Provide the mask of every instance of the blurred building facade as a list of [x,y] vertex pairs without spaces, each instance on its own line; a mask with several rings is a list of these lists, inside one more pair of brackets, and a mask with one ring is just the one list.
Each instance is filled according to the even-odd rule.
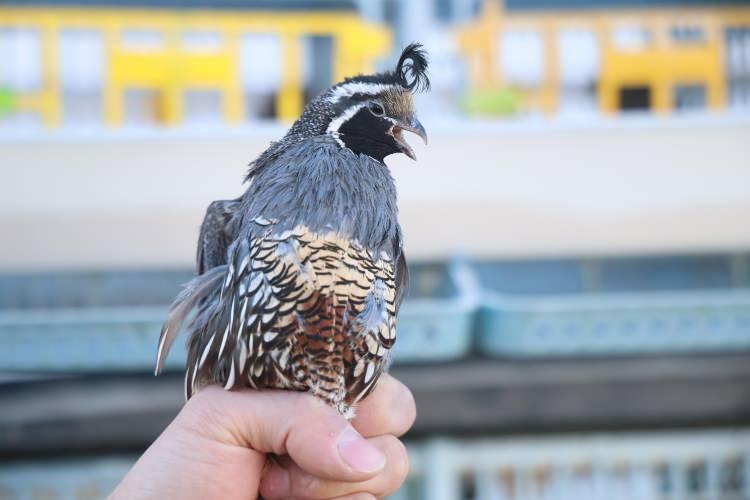
[[0,123],[43,123],[49,125],[233,124],[262,119],[294,120],[306,101],[342,77],[385,67],[405,44],[418,39],[430,50],[433,92],[425,98],[434,114],[503,116],[512,115],[592,115],[634,110],[661,113],[703,110],[728,111],[750,109],[750,5],[740,0],[653,1],[613,0],[602,2],[575,0],[337,0],[293,1],[158,1],[0,0]]
[[652,110],[659,113],[680,110],[750,108],[750,4],[738,1],[689,1],[660,0],[649,2],[634,0],[583,1],[579,0],[493,0],[485,2],[479,18],[459,30],[461,52],[468,64],[469,85],[476,92],[488,92],[506,89],[517,93],[520,107],[545,113],[600,111],[606,113],[631,110]]
[[345,76],[372,70],[374,59],[383,55],[391,44],[388,30],[361,20],[352,1],[266,1],[142,2],[137,0],[88,2],[60,0],[41,2],[20,0],[0,3],[0,86],[5,96],[5,112],[18,120],[39,118],[47,125],[56,126],[64,122],[104,123],[108,125],[161,123],[176,124],[191,120],[232,124],[254,118],[275,117],[291,121],[300,114],[304,101]]

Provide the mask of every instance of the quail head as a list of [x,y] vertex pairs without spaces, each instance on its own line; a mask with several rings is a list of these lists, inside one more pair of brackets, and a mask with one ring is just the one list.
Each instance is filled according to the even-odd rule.
[[197,255],[198,274],[177,297],[162,330],[158,348],[156,372],[160,372],[171,344],[185,321],[189,336],[185,389],[187,398],[207,384],[219,384],[228,389],[238,387],[285,389],[310,392],[326,401],[342,414],[350,418],[357,403],[371,391],[388,364],[389,352],[396,339],[395,321],[408,279],[397,212],[395,183],[383,158],[401,152],[415,160],[415,154],[403,136],[404,131],[414,132],[426,142],[426,133],[416,116],[412,93],[429,88],[426,55],[419,44],[411,44],[402,52],[394,71],[349,78],[335,85],[310,102],[288,132],[250,164],[247,191],[238,199],[211,202],[201,227]]

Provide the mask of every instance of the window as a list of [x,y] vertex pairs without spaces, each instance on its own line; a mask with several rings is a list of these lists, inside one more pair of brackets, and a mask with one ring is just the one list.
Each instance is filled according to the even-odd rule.
[[222,120],[221,95],[218,91],[212,90],[187,90],[184,94],[184,114],[186,123],[205,124],[220,124]]
[[581,29],[563,29],[559,34],[560,67],[562,84],[566,86],[586,86],[598,78],[600,67],[600,60],[599,47],[594,33],[589,30]]
[[101,36],[96,30],[71,29],[62,31],[60,35],[60,61],[61,83],[64,89],[83,92],[99,91],[102,87],[104,71],[104,64],[103,45]]
[[126,89],[124,96],[124,108],[125,112],[124,121],[127,125],[134,125],[138,126],[154,124],[158,123],[159,119],[158,111],[162,96],[156,90],[148,89]]
[[678,110],[687,111],[704,109],[706,105],[706,91],[704,85],[677,85],[674,89],[674,108]]
[[482,0],[470,0],[471,16],[473,18],[477,17],[480,13],[482,9]]
[[41,51],[38,30],[23,28],[0,28],[0,86],[13,91],[24,92],[36,91],[41,85]]
[[102,91],[104,76],[104,63],[103,44],[101,34],[95,30],[77,29],[67,29],[60,32],[59,61],[61,83],[63,120],[67,123],[81,124],[86,123],[100,123],[102,118]]
[[596,99],[596,87],[593,82],[588,86],[563,87],[560,91],[560,113],[567,115],[587,115],[594,114],[598,111]]
[[333,72],[333,40],[331,36],[319,35],[312,35],[303,38],[303,81],[305,97],[305,102],[309,101],[328,88],[332,84]]
[[121,42],[124,49],[141,52],[148,52],[162,50],[164,43],[163,34],[155,30],[133,29],[129,29],[122,32],[121,37]]
[[384,0],[384,8],[383,6],[384,14],[383,16],[386,23],[390,26],[394,27],[398,24],[400,15],[400,6],[397,0]]
[[541,36],[537,32],[529,30],[527,31],[506,31],[501,34],[498,40],[499,48],[498,53],[500,58],[499,63],[503,78],[511,84],[527,87],[535,87],[541,83],[544,71],[544,50]]
[[727,70],[731,79],[736,78],[750,77],[750,28],[731,27],[727,29],[725,33],[726,49],[726,60]]
[[259,33],[242,36],[240,50],[240,63],[242,83],[245,92],[246,116],[256,118],[270,118],[275,116],[275,94],[280,86],[281,76],[281,45],[279,37],[274,34]]
[[241,41],[240,57],[241,61],[242,80],[246,89],[258,92],[269,92],[274,91],[280,86],[281,70],[280,62],[282,57],[279,36],[272,34],[251,34],[243,37]]
[[684,26],[673,26],[670,30],[670,37],[674,42],[683,44],[691,44],[702,43],[706,41],[706,37],[705,32],[701,26],[686,25]]
[[[438,20],[448,23],[465,22],[476,18],[481,10],[482,0],[436,0],[435,7],[435,13]],[[440,5],[441,3],[446,5]]]
[[596,109],[596,96],[595,89],[600,70],[600,58],[598,42],[593,32],[586,29],[564,29],[559,32],[559,54],[561,89],[560,94],[560,111],[567,114],[572,113],[593,113]]
[[182,34],[182,44],[184,49],[189,52],[204,53],[218,52],[221,48],[222,39],[219,33],[208,31],[189,31]]
[[444,23],[450,23],[453,19],[453,4],[452,0],[434,0],[434,11],[436,19]]
[[629,51],[636,51],[641,50],[648,46],[651,42],[651,34],[647,28],[640,26],[623,26],[615,29],[612,34],[614,46],[619,49]]
[[101,91],[87,92],[79,92],[67,90],[63,90],[61,97],[62,103],[62,116],[63,122],[67,125],[98,125],[102,123],[103,109],[102,101],[103,97]]
[[740,27],[730,27],[725,31],[726,49],[726,71],[728,82],[729,107],[736,109],[745,109],[750,108],[750,28]]

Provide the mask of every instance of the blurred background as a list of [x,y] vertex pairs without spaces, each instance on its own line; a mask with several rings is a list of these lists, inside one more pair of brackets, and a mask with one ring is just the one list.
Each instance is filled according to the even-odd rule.
[[411,290],[400,317],[393,370],[415,393],[419,416],[407,439],[412,465],[409,481],[394,499],[501,500],[750,500],[750,2],[741,0],[153,0],[0,0],[0,500],[102,499],[181,407],[184,349],[180,342],[161,378],[151,376],[157,336],[169,302],[191,276],[198,229],[208,202],[241,194],[246,166],[298,116],[305,102],[344,76],[392,67],[403,45],[420,40],[430,53],[433,92],[418,96],[419,117],[431,136],[429,148],[415,142],[419,163],[398,156],[387,159],[398,185],[407,252],[413,268]]

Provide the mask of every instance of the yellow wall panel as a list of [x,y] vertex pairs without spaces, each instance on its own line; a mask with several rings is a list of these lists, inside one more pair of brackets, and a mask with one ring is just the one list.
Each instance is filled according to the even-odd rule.
[[[225,120],[230,123],[241,121],[244,111],[242,89],[240,83],[238,37],[250,33],[276,33],[283,39],[282,81],[278,93],[277,109],[279,118],[291,121],[302,111],[301,38],[307,35],[328,35],[334,38],[334,71],[336,79],[371,70],[375,59],[386,55],[391,44],[390,33],[383,27],[365,23],[356,15],[350,12],[260,11],[169,10],[159,9],[79,8],[5,8],[0,10],[0,27],[28,26],[43,29],[43,68],[45,87],[40,93],[17,96],[20,108],[40,111],[46,123],[53,126],[60,122],[60,102],[57,65],[57,35],[62,29],[81,28],[98,30],[103,34],[107,65],[103,93],[104,120],[111,125],[119,125],[123,118],[123,92],[129,88],[147,88],[157,91],[161,97],[160,116],[168,123],[179,123],[182,118],[182,95],[187,88],[213,88],[221,93]],[[221,40],[219,51],[211,53],[193,53],[181,46],[181,34],[192,31],[216,32]],[[165,46],[153,51],[130,50],[123,45],[122,33],[127,30],[156,31],[162,35]]]
[[[724,30],[728,27],[750,27],[750,7],[655,9],[543,10],[521,13],[505,11],[499,2],[486,2],[479,18],[458,29],[457,34],[458,45],[468,64],[470,87],[475,90],[491,90],[508,86],[501,73],[497,53],[500,34],[506,29],[531,29],[543,36],[545,48],[545,73],[541,86],[534,89],[518,89],[528,102],[545,112],[552,113],[558,108],[559,89],[561,85],[557,60],[557,32],[567,28],[583,28],[595,32],[599,41],[600,59],[600,71],[597,86],[597,101],[600,111],[607,113],[617,110],[619,89],[624,86],[644,85],[652,88],[654,110],[667,112],[673,105],[673,86],[683,84],[700,84],[705,86],[708,108],[719,109],[725,105],[726,81],[724,58]],[[617,49],[612,40],[615,29],[629,26],[642,27],[650,32],[651,40],[643,47],[627,51]],[[692,45],[671,40],[670,30],[674,26],[697,26],[703,29],[705,40]]]

